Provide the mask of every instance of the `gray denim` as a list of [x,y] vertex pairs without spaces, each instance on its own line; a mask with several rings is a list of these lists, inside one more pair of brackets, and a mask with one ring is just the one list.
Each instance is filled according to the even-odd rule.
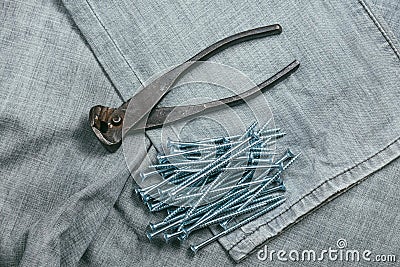
[[[46,1],[33,0],[24,2],[8,1],[2,3],[2,24],[0,34],[1,133],[0,228],[0,264],[6,266],[47,266],[57,265],[130,266],[225,265],[249,257],[243,264],[269,264],[257,258],[258,251],[266,244],[272,249],[321,249],[335,245],[338,238],[345,238],[349,246],[400,255],[398,183],[400,146],[400,78],[399,45],[400,29],[400,5],[394,1],[314,1],[310,2],[286,1],[220,1],[216,2],[154,1],[104,1],[82,0]],[[211,59],[240,70],[258,84],[295,58],[301,62],[300,70],[265,93],[277,127],[283,128],[287,135],[281,142],[279,149],[291,148],[303,154],[285,173],[288,200],[284,205],[218,241],[234,261],[229,260],[217,243],[212,245],[193,258],[186,254],[187,243],[181,246],[149,242],[144,235],[147,222],[161,220],[160,214],[150,214],[131,191],[136,185],[127,169],[122,149],[110,155],[96,140],[87,123],[88,110],[95,104],[117,106],[132,96],[139,87],[154,74],[186,60],[205,47],[229,35],[248,29],[275,23],[280,23],[285,31],[280,35],[245,43],[229,49]],[[189,86],[171,91],[161,104],[166,106],[179,104],[199,94],[219,98],[227,92],[203,85],[202,90]],[[148,131],[147,146],[138,151],[138,170],[150,164],[145,154],[154,155],[160,147],[158,130]],[[207,134],[212,135],[218,131],[201,120],[196,127],[185,129],[185,136],[196,135],[199,129],[207,129]],[[196,243],[212,234],[205,230],[193,235],[190,240]],[[226,114],[219,110],[215,115],[224,121]],[[303,265],[318,266],[319,262],[302,262]]]

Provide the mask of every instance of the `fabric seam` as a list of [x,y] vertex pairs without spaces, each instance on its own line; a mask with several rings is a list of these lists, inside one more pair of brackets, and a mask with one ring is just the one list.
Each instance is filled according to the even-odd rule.
[[[90,9],[94,15],[94,16],[107,35],[113,44],[115,46],[118,53],[123,59],[139,82],[143,87],[143,83],[142,81],[132,67],[126,58],[123,54],[120,48],[112,37],[109,32],[104,25],[88,0],[85,0],[85,1]],[[120,91],[117,89],[116,89],[116,90]]]
[[[236,247],[242,242],[259,230],[262,227],[266,225],[272,221],[278,218],[282,215],[288,211],[295,205],[305,198],[311,194],[316,190],[325,184],[349,172],[353,169],[370,160],[381,153],[400,140],[400,137],[399,137],[379,151],[362,161],[349,168],[346,169],[340,173],[324,181],[312,190],[300,198],[291,205],[284,210],[273,218],[264,223],[257,226],[254,230],[249,233],[246,233],[240,228],[244,235],[241,239],[233,243],[227,251],[230,251]],[[398,59],[400,60],[400,53],[399,51],[383,27],[364,0],[358,0],[361,5],[374,24],[382,35],[393,51]],[[323,200],[320,204],[321,204],[329,200]],[[346,191],[351,187],[342,189]],[[332,196],[336,195],[336,191]]]
[[[279,214],[273,218],[262,224],[258,225],[256,229],[255,229],[249,233],[245,233],[246,235],[242,238],[233,244],[227,251],[230,251],[250,236],[256,232],[262,227],[266,225],[272,221],[276,219],[288,211],[295,205],[305,198],[311,194],[316,190],[328,182],[333,180],[349,172],[360,165],[367,162],[387,149],[392,145],[398,141],[399,141],[400,137],[399,137],[379,151],[367,158],[351,167],[344,170],[340,173],[324,181],[312,190],[303,196],[293,203]],[[367,4],[362,0],[358,0],[361,5],[387,42],[391,48],[394,52],[397,58],[400,60],[400,53],[388,34],[383,27],[371,10]],[[109,32],[98,16],[89,2],[89,0],[85,0],[88,6],[93,13],[100,26],[101,26],[115,47],[117,52],[121,56],[141,85],[143,85],[143,83],[128,61],[115,41],[111,36]],[[150,146],[154,145],[149,138],[151,144]],[[321,202],[321,204],[326,202],[327,200]],[[119,91],[116,87],[115,89],[119,92]],[[345,187],[344,191],[347,191]],[[334,196],[337,192],[332,195]]]
[[372,11],[370,7],[368,5],[364,0],[359,0],[359,2],[362,6],[363,8],[366,12],[377,28],[381,33],[391,48],[394,52],[398,59],[400,60],[400,53],[399,51],[392,40],[389,35],[384,28]]
[[[121,50],[104,25],[97,14],[92,6],[89,2],[88,0],[84,0],[98,22],[105,32],[115,47],[119,55],[120,55],[127,65],[136,78],[139,83],[143,86],[144,86],[144,84],[132,67],[129,63],[125,56],[123,54]],[[117,92],[119,96],[121,96],[123,101],[125,101],[128,99],[124,99],[123,95],[119,89],[115,86],[114,87]],[[147,133],[145,133],[146,137],[150,142],[153,145]]]
[[[285,209],[280,213],[273,218],[272,218],[264,223],[259,225],[253,230],[249,233],[245,233],[246,235],[232,245],[232,247],[227,251],[230,251],[246,239],[251,235],[252,235],[256,232],[262,227],[268,224],[272,221],[278,218],[282,215],[286,213],[288,211],[295,205],[321,187],[327,183],[333,180],[338,178],[354,169],[355,168],[367,162],[373,158],[380,154],[386,150],[391,146],[397,142],[400,141],[400,137],[397,138],[382,149],[378,151],[374,154],[360,162],[351,167],[346,169],[340,173],[326,180],[321,183],[316,187],[300,198]],[[327,200],[320,202],[320,204],[321,204],[327,201]],[[344,189],[342,190],[347,191],[345,187]],[[336,193],[332,194],[335,195]]]

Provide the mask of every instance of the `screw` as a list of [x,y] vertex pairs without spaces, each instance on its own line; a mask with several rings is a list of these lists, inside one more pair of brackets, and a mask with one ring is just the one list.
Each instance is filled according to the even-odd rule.
[[226,143],[233,140],[237,140],[243,137],[249,136],[249,134],[253,131],[257,124],[257,122],[253,122],[246,130],[246,131],[244,134],[232,136],[223,137],[219,137],[210,139],[206,139],[197,141],[190,142],[174,141],[173,142],[177,144],[187,143],[191,145],[206,144],[211,144],[212,146],[219,143]]
[[[267,163],[271,163],[269,164],[273,163],[272,160],[273,159],[266,159],[256,158],[252,158],[251,161],[252,164]],[[277,166],[280,164],[273,164],[270,166]]]
[[283,157],[276,162],[276,164],[282,163],[287,160],[290,159],[294,158],[296,155],[289,149],[287,149]]
[[[203,221],[205,217],[206,218],[211,214],[215,214],[217,211],[221,209],[221,205],[224,206],[227,201],[230,202],[230,200],[235,199],[244,199],[248,194],[247,190],[245,189],[239,189],[237,190],[233,190],[224,195],[221,199],[212,203],[206,213],[202,215],[202,217],[197,221],[199,222]],[[184,220],[187,220],[190,216],[190,214],[186,214]],[[196,205],[198,204],[197,202]]]
[[169,214],[164,218],[163,222],[166,222],[173,218],[178,214],[187,210],[189,208],[185,207],[178,207],[178,208]]
[[[222,167],[218,170],[224,171],[225,170],[251,170],[256,168],[259,169],[266,169],[277,168],[281,168],[281,165],[275,164],[271,165],[263,165],[251,166],[253,165],[248,166],[244,166],[228,167]],[[179,170],[180,169],[176,170],[177,173],[184,172],[191,172],[195,173],[200,171],[203,169],[185,169]]]
[[[268,180],[272,178],[273,177],[266,177],[266,179],[258,180],[241,184],[239,184],[232,186],[221,188],[215,189],[215,190],[210,192],[214,193],[226,191],[234,189],[238,189],[246,187],[253,185],[258,185],[258,184],[267,182]],[[200,192],[199,194],[201,194]]]
[[169,240],[170,240],[176,237],[179,239],[183,240],[184,239],[183,236],[184,232],[180,230],[178,231],[177,231],[173,233],[164,233],[163,235],[165,242],[167,242],[168,244]]
[[259,147],[252,147],[250,150],[250,152],[254,152],[267,153],[273,153],[272,151],[276,150],[274,149],[265,148]]
[[239,141],[242,141],[244,138],[249,137],[253,135],[254,130],[258,123],[257,121],[256,121],[252,123],[246,130],[244,134],[240,137],[239,136]]
[[[184,222],[185,213],[181,213],[180,215],[170,219],[169,222],[165,220],[159,223],[155,224],[149,224],[149,226],[154,233],[147,233],[148,238],[151,239],[156,235],[179,225],[182,226],[196,222],[198,216],[203,214],[212,209],[219,206],[220,203],[224,203],[226,199],[221,199],[220,201],[209,204],[204,206],[200,208],[190,217],[188,221]],[[266,201],[271,201],[276,200],[276,197],[264,194],[258,198],[254,200],[252,204],[257,204]],[[185,238],[184,234],[181,230],[173,234],[164,234],[164,237],[167,241],[172,238],[177,237],[181,239]],[[272,193],[276,191],[285,190],[284,184],[268,190],[267,191],[268,194]],[[227,213],[234,211],[238,206],[233,206],[223,212]],[[251,209],[255,209],[255,206],[252,205],[251,208],[249,206],[244,213],[247,213]],[[188,208],[181,207],[175,210],[179,210],[183,212]],[[205,226],[211,225],[211,223],[205,220]],[[240,191],[233,195],[238,195],[242,194]],[[213,224],[217,223],[214,218]],[[162,229],[156,230],[161,227],[163,227]],[[204,227],[198,227],[195,229],[202,228]],[[224,219],[218,221],[226,220],[224,216]]]
[[[200,193],[187,194],[177,197],[175,201],[182,201],[186,199],[195,199],[196,197],[200,197],[205,194],[209,194],[209,203],[214,199],[218,199],[226,195],[228,191],[234,192],[234,190],[244,188],[249,185],[261,183],[263,182],[262,179],[258,181],[254,181],[248,184],[244,184],[245,181],[251,180],[256,170],[251,170],[253,171],[248,171],[243,174],[238,172],[231,174],[226,173],[226,172],[221,175],[229,175],[229,178],[233,178],[235,177],[240,175],[241,177],[239,180],[233,179],[230,181],[226,181],[223,188],[219,188],[220,184],[225,180],[221,179],[220,183],[216,185],[210,185],[210,191],[206,192],[202,191],[202,188],[197,191]],[[270,177],[266,177],[263,179],[267,179]],[[235,184],[231,186],[230,184]]]
[[[208,212],[201,217],[195,224],[195,226],[199,225],[204,222],[222,213],[229,208],[236,205],[237,203],[241,203],[241,201],[246,200],[252,192],[253,191],[248,191],[246,190],[246,192],[238,197],[234,198],[233,197],[226,199],[226,203],[216,209]],[[243,189],[241,190],[245,190],[246,189]]]
[[158,183],[143,189],[144,190],[143,195],[148,195],[154,190],[159,188],[164,185],[169,183],[173,183],[178,179],[183,178],[190,175],[190,174],[181,172],[183,173],[178,173],[174,174],[166,179],[165,179]]
[[191,154],[195,153],[199,154],[198,153],[213,151],[222,150],[228,149],[237,144],[239,144],[242,142],[240,141],[236,141],[234,142],[228,143],[211,146],[209,146],[201,148],[197,148],[189,150],[190,149],[184,150],[174,150],[174,153],[170,155],[174,156]]
[[[191,232],[198,229],[206,227],[210,225],[216,224],[229,218],[236,212],[237,206],[238,205],[230,207],[223,212],[225,215],[212,220],[204,221],[201,225],[195,224],[198,226],[192,226],[188,228],[183,228],[184,225],[188,225],[198,222],[198,215],[203,213],[210,208],[208,208],[196,213],[188,220],[186,222],[182,220],[183,214],[179,217],[181,223],[179,227],[176,232],[172,233],[164,233],[164,238],[167,243],[171,238],[177,237],[181,240],[186,239]],[[237,216],[244,214],[249,213],[258,209],[270,203],[275,202],[283,198],[283,195],[275,196],[267,195],[263,195],[253,201],[252,205],[240,212]],[[273,190],[277,191],[282,189],[284,187],[280,186],[273,189]],[[176,226],[176,224],[173,225]]]
[[[212,219],[205,221],[200,224],[196,223],[190,227],[188,228],[182,228],[181,238],[186,239],[189,235],[189,234],[195,230],[203,228],[212,225],[225,221],[228,219],[255,211],[269,204],[277,202],[280,200],[284,199],[284,195],[280,195],[274,197],[268,196],[268,198],[265,198],[257,202],[253,202],[254,204],[240,211],[237,210],[237,206],[232,207],[224,211],[225,215]],[[233,210],[232,213],[228,211]]]
[[146,173],[140,172],[141,181],[143,182],[149,177],[156,176],[160,176],[160,175],[164,177],[168,176],[172,174],[174,170],[170,168],[169,169],[165,168],[166,169],[151,171]]
[[239,223],[234,225],[231,227],[208,239],[197,245],[191,245],[190,247],[193,252],[196,253],[201,249],[206,246],[223,236],[224,236],[234,231],[239,228],[256,219],[262,216],[271,210],[277,207],[283,203],[286,199],[283,199],[279,201],[258,212],[251,216],[250,216]]
[[168,157],[175,162],[178,161],[199,160],[215,159],[216,158],[220,157],[220,156],[231,148],[231,144],[229,144],[225,147],[218,146],[212,148],[195,150],[193,151],[175,151],[174,154],[167,155],[167,158]]
[[272,116],[258,131],[259,134],[261,134],[267,127],[272,120]]
[[[193,144],[208,144],[225,143],[227,142],[236,140],[240,138],[249,134],[257,125],[257,123],[255,122],[247,128],[247,133],[239,135],[230,136],[213,138],[211,139],[206,139],[190,142]],[[271,120],[271,119],[257,132],[260,133],[264,130]],[[279,131],[281,129],[274,129],[275,131]],[[174,141],[178,143],[182,141]]]
[[[236,185],[222,188],[218,188],[210,191],[209,193],[222,193],[220,194],[215,196],[216,198],[225,196],[227,193],[223,191],[226,191],[240,189],[246,187],[240,184],[239,184],[241,180],[244,180],[251,179],[251,178],[254,173],[255,172],[248,172],[237,182],[238,184]],[[199,193],[195,193],[190,195],[186,195],[180,196],[175,200],[181,200],[193,198],[202,196],[205,193],[201,192]],[[233,191],[231,192],[235,192],[237,191]],[[229,196],[228,194],[228,198],[229,200]],[[239,174],[241,173],[236,173]]]
[[276,178],[281,176],[277,175],[276,175],[268,179],[263,179],[263,181],[260,185],[237,198],[231,198],[231,200],[227,202],[216,210],[211,213],[212,212],[210,212],[202,217],[196,224],[199,224],[212,218],[223,212],[227,209],[237,204],[237,203],[241,203],[244,200],[246,200],[244,204],[243,203],[242,205],[242,209],[246,207],[243,205],[246,204],[246,206],[254,200],[255,196],[251,196],[257,189],[258,188],[263,185],[267,185],[262,187],[264,188],[259,192],[257,196],[263,191],[267,188],[267,186],[271,184]]
[[[265,199],[269,199],[271,196],[271,194],[280,191],[286,191],[286,187],[284,184],[280,184],[280,185],[263,191],[263,192],[259,194],[259,196],[252,200],[249,204],[250,205],[261,201]],[[223,229],[227,229],[227,227],[233,218],[233,217],[225,221],[220,224],[220,225]],[[241,208],[236,206],[235,206],[235,208]],[[240,204],[241,203],[237,204],[240,205]],[[239,212],[239,209],[238,210]]]
[[[150,236],[151,238],[160,233],[170,229],[180,224],[184,223],[185,212],[175,217],[171,217],[169,220],[165,220],[165,218],[162,222],[155,224],[149,224],[150,227],[152,231],[155,231],[152,233],[148,233],[148,237]],[[213,203],[206,206],[200,207],[196,212],[191,215],[189,219],[194,219],[198,216],[217,206],[217,203]],[[189,208],[180,207],[184,210]],[[162,227],[164,228],[157,230],[157,228],[159,228]]]
[[[179,187],[171,193],[173,196],[195,182],[204,178],[216,171],[218,171],[220,167],[227,163],[233,158],[237,156],[240,153],[249,148],[247,147],[242,148],[242,147],[245,143],[249,141],[250,138],[248,138],[243,141],[237,146],[232,148],[227,152],[219,158],[212,163],[209,164],[200,171],[193,175],[192,179],[188,180],[188,181],[183,183],[183,185]],[[262,140],[258,140],[255,144],[256,144]],[[232,152],[236,152],[235,154],[231,155]],[[241,149],[237,152],[235,151],[239,149]]]
[[170,207],[170,205],[166,203],[160,202],[153,204],[148,202],[146,203],[148,207],[151,212],[160,211],[162,210]]
[[[276,162],[278,162],[282,164],[282,167],[280,171],[271,178],[272,179],[264,184],[262,184],[255,189],[256,190],[254,194],[243,204],[242,205],[238,210],[239,211],[243,209],[266,188],[267,188],[267,186],[280,176],[280,173],[288,167],[300,154],[297,155],[293,157],[294,154],[288,149],[283,157]],[[285,165],[282,163],[288,159],[292,159]],[[225,225],[229,224],[230,220],[226,222]]]
[[167,142],[167,146],[168,148],[173,147],[180,149],[195,148],[202,147],[206,147],[215,146],[215,144],[204,143],[188,142],[174,141],[168,138]]
[[205,157],[204,159],[206,159],[216,155],[217,151],[221,149],[227,148],[231,148],[232,145],[239,144],[243,139],[244,138],[250,136],[257,124],[257,122],[255,122],[250,125],[246,131],[238,140],[238,141],[226,144],[216,145],[218,146],[212,146],[209,148],[204,148],[190,151],[186,151],[169,155],[158,155],[157,157],[161,159],[167,159],[172,157],[183,156],[194,152],[199,153],[204,152],[208,152],[212,147],[213,152]]
[[[226,137],[221,137],[206,139],[195,141],[192,142],[195,144],[210,144],[214,145],[217,144],[226,143],[230,141],[231,141],[233,136],[228,136]],[[239,135],[235,137],[239,137],[242,135]]]
[[174,222],[154,232],[147,232],[146,235],[149,240],[152,240],[154,237],[155,236],[170,229],[171,228],[180,224],[180,221],[175,221],[177,222]]
[[[205,222],[195,227],[191,227],[182,230],[185,232],[185,238],[194,230],[203,228],[212,225],[225,221],[228,219],[252,212],[261,208],[269,204],[277,202],[280,200],[285,199],[283,195],[273,197],[269,196],[266,198],[257,202],[256,202],[248,207],[239,211],[239,210],[234,211],[226,214],[220,217],[216,218],[212,220],[205,221]],[[233,207],[236,208],[238,207]]]
[[[197,207],[203,200],[208,194],[211,189],[214,188],[218,188],[223,182],[227,177],[227,175],[226,173],[221,176],[222,177],[217,177],[211,184],[207,190],[205,190],[198,200],[197,200],[195,205],[188,211],[186,217],[185,215],[185,219],[189,216],[195,211]],[[259,140],[256,142],[250,145],[256,145]],[[236,167],[241,163],[239,163],[234,166],[235,167]],[[182,228],[180,227],[177,229],[179,230]],[[236,153],[240,153],[240,150],[239,152]]]
[[[208,139],[206,139],[195,141],[192,143],[201,144],[215,144],[226,143],[233,139],[229,136],[225,137],[220,137]],[[239,135],[238,137],[240,137]]]
[[203,159],[211,158],[209,157],[217,155],[217,151],[223,149],[223,150],[228,149],[233,145],[237,143],[237,142],[234,143],[230,143],[213,146],[206,147],[198,149],[190,150],[183,150],[172,151],[174,152],[173,154],[165,155],[159,155],[158,158],[163,159],[167,159],[178,158],[182,157],[183,158],[188,155],[190,155],[194,153],[198,154],[205,153],[212,151],[214,153],[209,156]]
[[[187,142],[168,140],[167,145],[173,154],[167,155],[157,155],[158,164],[149,166],[156,169],[156,171],[141,174],[145,179],[152,175],[161,174],[164,179],[160,183],[141,189],[135,189],[152,212],[167,209],[169,214],[161,222],[149,225],[151,232],[145,233],[150,240],[156,235],[162,233],[164,238],[168,242],[171,238],[185,239],[195,230],[215,224],[219,224],[226,229],[217,235],[220,237],[255,219],[282,204],[286,199],[282,196],[273,193],[286,190],[280,174],[301,154],[295,155],[289,150],[279,159],[273,162],[273,155],[277,155],[271,147],[277,139],[285,135],[280,128],[272,129],[266,129],[272,118],[257,131],[254,130],[258,122],[253,122],[243,135],[232,136]],[[196,245],[191,247],[192,251],[196,252],[203,247],[216,240],[216,236]],[[233,226],[226,228],[233,218],[249,213],[254,213]],[[257,179],[253,179],[256,169],[266,169]],[[174,183],[173,187],[162,187],[168,183]],[[195,205],[188,207],[189,201],[195,201]],[[209,202],[203,205],[201,203],[207,197]],[[272,175],[268,175],[273,169],[277,169]],[[169,159],[174,159],[177,163],[170,162]],[[157,198],[158,202],[148,201]],[[202,153],[207,153],[203,157]]]
[[[150,165],[149,168],[174,168],[191,167],[195,165],[204,165],[209,164],[215,161],[216,160],[188,160],[186,161],[174,163],[170,163],[154,165]],[[232,160],[236,161],[249,161],[249,158],[247,157],[239,157]],[[180,171],[184,171],[187,169],[180,169],[182,170],[177,170]]]
[[[224,141],[231,140],[235,141],[229,143],[217,145],[210,144],[207,142],[212,142],[216,140],[220,140],[222,138],[212,139],[208,139],[204,142],[200,141],[192,142],[183,142],[168,140],[168,147],[173,146],[186,149],[189,148],[194,148],[191,150],[179,150],[174,152],[174,154],[168,155],[159,155],[160,158],[169,158],[179,156],[187,155],[193,153],[197,153],[206,152],[210,150],[229,148],[232,145],[238,144],[242,139],[241,138],[248,136],[252,133],[257,123],[253,123],[246,131],[244,135],[231,136],[225,137]],[[269,121],[257,132],[260,136],[264,137],[273,137],[277,138],[281,137],[285,135],[285,133],[278,133],[280,130],[280,128],[273,129],[263,132],[265,126],[268,125]],[[200,149],[195,149],[200,146],[206,146]]]

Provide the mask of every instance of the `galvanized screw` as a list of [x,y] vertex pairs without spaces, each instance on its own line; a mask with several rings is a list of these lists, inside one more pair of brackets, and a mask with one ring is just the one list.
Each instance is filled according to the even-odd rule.
[[[195,252],[220,237],[255,219],[282,204],[285,200],[283,196],[274,193],[286,190],[280,175],[299,155],[295,155],[289,150],[279,159],[273,163],[274,151],[271,146],[281,137],[285,135],[279,128],[273,129],[266,129],[271,119],[255,132],[256,122],[247,128],[243,135],[215,138],[190,142],[174,141],[169,139],[167,145],[173,154],[157,156],[158,164],[149,167],[157,169],[151,172],[141,174],[143,180],[151,176],[160,175],[164,178],[160,183],[141,189],[135,189],[136,193],[140,195],[151,211],[159,211],[167,208],[168,214],[163,221],[149,225],[151,232],[145,233],[150,240],[156,235],[163,233],[164,238],[167,242],[172,238],[185,239],[192,231],[215,224],[220,224],[225,227],[234,218],[249,213],[254,213],[244,220],[196,246],[190,248]],[[254,180],[255,169],[262,169],[267,169]],[[201,206],[202,200],[208,197],[208,203]],[[195,206],[186,206],[195,200]],[[174,184],[174,187],[166,187],[167,184]],[[170,162],[170,159],[176,161],[178,163]],[[206,153],[205,157],[201,153]]]
[[262,216],[271,210],[277,207],[283,203],[287,199],[283,199],[279,201],[266,208],[261,210],[253,215],[245,219],[237,224],[210,238],[197,245],[191,245],[190,247],[193,252],[196,253],[201,249],[213,242],[221,237],[226,235],[245,225],[250,222]]

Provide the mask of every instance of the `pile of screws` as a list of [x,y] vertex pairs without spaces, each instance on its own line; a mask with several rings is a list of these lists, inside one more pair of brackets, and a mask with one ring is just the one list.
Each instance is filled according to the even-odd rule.
[[[279,128],[267,129],[268,122],[256,132],[257,123],[253,123],[243,135],[216,138],[191,142],[173,141],[168,139],[169,155],[157,155],[158,163],[149,167],[150,171],[141,174],[142,179],[160,177],[156,183],[144,188],[135,189],[151,212],[167,210],[168,214],[162,222],[148,224],[150,229],[147,236],[150,240],[161,233],[167,242],[173,239],[185,240],[193,231],[213,225],[219,225],[224,229],[220,233],[197,245],[192,245],[191,249],[195,252],[212,242],[265,214],[280,205],[286,200],[283,193],[286,189],[281,176],[282,172],[299,156],[294,154],[288,149],[279,159],[274,161],[275,150],[273,147],[278,139],[286,135]],[[248,217],[242,218],[247,213]]]

